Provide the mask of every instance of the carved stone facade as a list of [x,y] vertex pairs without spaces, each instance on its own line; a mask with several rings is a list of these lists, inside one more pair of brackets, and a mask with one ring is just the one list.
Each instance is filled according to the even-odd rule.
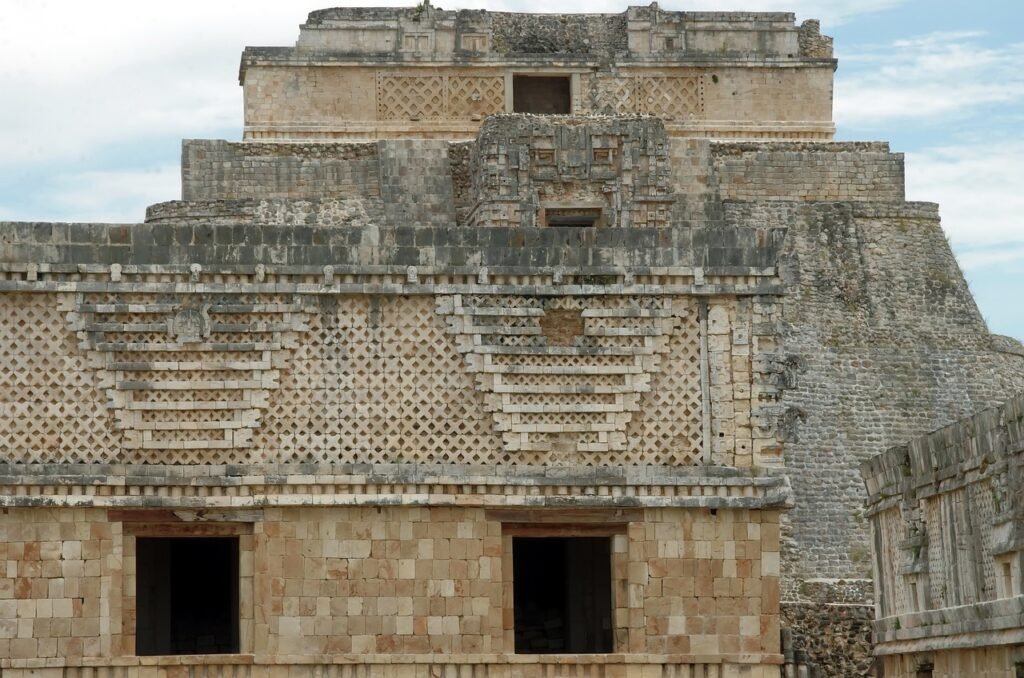
[[484,116],[521,111],[514,97],[516,78],[565,78],[567,99],[564,113],[583,115],[652,115],[663,119],[671,136],[755,139],[826,140],[834,135],[831,113],[832,39],[821,35],[816,20],[795,27],[792,13],[669,12],[656,7],[632,7],[620,15],[527,15],[470,10],[444,11],[427,5],[414,10],[383,8],[334,8],[311,13],[294,48],[246,48],[239,77],[246,93],[245,134],[246,140],[423,138],[472,139]]
[[[242,57],[247,117],[244,141],[184,141],[181,200],[152,205],[143,224],[0,224],[0,585],[0,670],[5,678],[161,677],[188,672],[219,678],[419,677],[764,678],[819,665],[826,675],[861,675],[869,665],[870,563],[858,464],[873,453],[996,402],[1024,384],[1024,348],[988,333],[939,228],[936,205],[904,201],[902,156],[880,143],[831,143],[831,51],[814,21],[797,28],[790,14],[679,13],[635,7],[620,15],[550,16],[436,10],[426,5],[413,9],[331,9],[310,14],[295,48],[249,48]],[[523,102],[562,114],[514,113]]]
[[1008,402],[889,451],[865,463],[862,470],[869,494],[868,515],[871,520],[876,588],[876,652],[887,676],[951,676],[972,675],[987,677],[1019,675],[1024,669],[1024,595],[1021,582],[1024,547],[1024,394]]

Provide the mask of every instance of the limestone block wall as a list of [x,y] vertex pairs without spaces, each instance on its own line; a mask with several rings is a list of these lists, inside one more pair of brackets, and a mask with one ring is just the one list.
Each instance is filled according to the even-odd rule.
[[378,8],[335,8],[311,13],[294,48],[250,47],[243,54],[239,78],[245,92],[245,139],[323,139],[432,138],[453,140],[472,138],[485,116],[516,110],[513,81],[516,76],[545,75],[569,79],[571,114],[654,115],[667,121],[672,136],[719,136],[727,138],[830,139],[835,131],[831,119],[833,61],[830,42],[813,20],[796,28],[793,14],[668,12],[655,8],[631,8],[620,15],[540,15],[484,12],[448,12],[430,7],[398,9]]
[[485,116],[513,111],[512,80],[517,73],[570,77],[572,114],[613,115],[654,115],[666,121],[672,136],[706,136],[732,138],[831,139],[832,65],[826,64],[796,68],[766,64],[754,69],[724,62],[721,66],[631,64],[612,70],[567,64],[561,68],[546,62],[533,66],[501,65],[450,65],[425,67],[412,64],[343,64],[314,62],[282,65],[253,56],[255,62],[244,70],[246,140],[266,140],[414,138],[472,139]]
[[[828,66],[813,68],[783,68],[767,66],[756,69],[724,64],[720,66],[693,65],[685,67],[624,65],[613,71],[580,74],[581,104],[579,113],[601,115],[654,115],[665,121],[672,132],[681,131],[676,125],[702,125],[709,130],[724,126],[721,121],[769,124],[795,121],[827,123],[831,121],[832,68]],[[723,128],[709,136],[730,136]],[[784,140],[787,136],[780,128],[773,136]]]
[[996,647],[964,649],[933,653],[925,658],[908,655],[885,658],[885,675],[897,678],[917,678],[922,668],[930,668],[933,678],[949,678],[968,675],[983,678],[1003,678],[1007,676],[1015,676],[1024,670],[1024,646],[1015,647]]
[[115,535],[120,542],[120,526],[107,523],[105,511],[83,509],[57,512],[43,511],[3,511],[0,515],[0,562],[5,566],[0,581],[0,656],[8,660],[18,658],[74,658],[111,656],[113,650],[110,624],[111,615],[121,610],[111,607],[111,592],[122,580],[119,564],[120,544],[115,548]]
[[[254,585],[269,592],[269,608],[285,610],[281,617],[256,626],[256,644],[275,654],[312,656],[343,653],[511,653],[511,535],[482,509],[321,509],[270,511],[257,542],[257,563],[266,552],[267,562]],[[777,524],[772,513],[723,511],[714,517],[683,511],[649,511],[643,521],[612,537],[616,652],[705,655],[776,652],[778,645],[778,617],[764,612],[777,603]]]
[[279,127],[284,134],[292,125],[301,131],[302,126],[340,126],[349,121],[395,121],[428,123],[432,121],[479,121],[483,116],[506,111],[506,69],[494,66],[458,67],[388,67],[369,64],[326,67],[317,65],[249,67],[244,73],[245,119],[247,125]]
[[327,197],[346,197],[359,198],[370,204],[381,197],[379,152],[376,144],[312,145],[297,147],[289,145],[248,143],[242,144],[216,140],[187,140],[183,142],[182,161],[182,198],[187,201]]
[[726,204],[726,218],[731,221],[788,224],[785,252],[796,280],[782,304],[778,349],[785,462],[798,498],[786,528],[786,569],[795,587],[785,593],[790,601],[803,598],[795,584],[808,575],[836,579],[865,579],[870,577],[867,526],[859,514],[862,492],[858,464],[866,458],[977,409],[1000,402],[1024,381],[1024,361],[1017,354],[997,352],[941,231],[934,206],[921,204],[763,202]]
[[[504,512],[480,508],[352,507],[273,507],[247,514],[249,522],[181,523],[178,512],[140,509],[7,509],[0,517],[0,560],[6,564],[0,580],[0,665],[5,673],[35,666],[30,660],[46,660],[54,667],[135,662],[136,540],[140,536],[236,534],[239,538],[240,650],[257,663],[303,661],[416,664],[432,654],[473,656],[483,676],[513,654],[512,541],[515,531],[508,520],[522,521],[529,512]],[[631,510],[621,522],[591,524],[591,533],[605,535],[611,542],[615,653],[645,655],[641,663],[712,664],[720,676],[761,675],[779,662],[779,548],[778,511],[741,509],[662,509]],[[592,663],[616,662],[615,656],[597,655]],[[531,534],[542,533],[549,521],[535,522]],[[209,657],[204,662],[216,666],[221,658]],[[552,534],[566,532],[551,522]]]
[[722,199],[750,201],[767,200],[786,200],[900,202],[904,200],[904,177],[903,154],[891,153],[886,143],[769,144],[712,143],[711,150],[714,178]]
[[[183,143],[182,196],[184,201],[217,201],[303,199],[312,200],[335,199],[345,200],[340,217],[348,223],[388,223],[405,226],[452,225],[455,220],[452,174],[446,142],[393,140],[384,142],[360,144],[268,144],[189,140]],[[273,218],[266,210],[250,212],[254,217]]]
[[[858,463],[885,449],[1002,400],[1024,384],[1024,360],[1015,353],[996,350],[939,227],[934,206],[918,204],[794,202],[726,203],[725,219],[732,223],[787,224],[785,269],[794,274],[792,292],[783,299],[779,325],[779,347],[774,355],[781,392],[779,415],[785,467],[792,480],[797,503],[783,522],[784,607],[798,629],[809,614],[821,621],[832,604],[861,605],[845,615],[860,624],[837,623],[833,637],[859,627],[862,641],[847,643],[846,647],[863,647],[868,640],[867,624],[871,609],[863,595],[871,575],[868,524],[859,511],[864,497]],[[837,670],[833,648],[805,644],[814,663]],[[842,659],[845,666],[866,666],[868,657]],[[811,636],[821,636],[822,626],[816,622],[804,627]],[[822,581],[826,591],[808,590],[808,582]]]

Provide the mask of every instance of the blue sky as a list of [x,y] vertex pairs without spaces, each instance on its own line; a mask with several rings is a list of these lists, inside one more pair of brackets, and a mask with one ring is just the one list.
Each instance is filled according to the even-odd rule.
[[[243,103],[236,75],[242,46],[294,44],[298,26],[310,10],[337,4],[371,4],[272,0],[181,0],[173,5],[123,0],[3,0],[0,19],[0,220],[140,221],[147,204],[178,198],[181,137],[240,139]],[[889,140],[893,149],[907,154],[907,199],[939,202],[946,231],[992,332],[1024,338],[1024,179],[1024,31],[1024,1],[1008,0],[966,4],[949,0],[691,0],[685,3],[661,2],[666,9],[730,9],[795,11],[799,19],[820,18],[825,33],[833,36],[840,65],[836,77],[835,112],[839,140]],[[445,8],[471,7],[542,12],[552,6],[541,0],[510,0],[454,4],[439,0]],[[621,11],[626,3],[598,0],[560,4],[562,11]],[[415,4],[410,0],[375,4]]]

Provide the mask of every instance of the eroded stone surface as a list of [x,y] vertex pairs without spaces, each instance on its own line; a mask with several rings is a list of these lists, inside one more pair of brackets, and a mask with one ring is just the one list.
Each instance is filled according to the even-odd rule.
[[[798,27],[787,13],[669,13],[652,6],[610,15],[567,17],[443,11],[425,5],[414,9],[334,9],[311,13],[295,48],[249,48],[243,57],[247,128],[242,142],[187,140],[183,149],[183,200],[153,205],[139,225],[4,223],[0,233],[0,494],[0,668],[14,676],[39,667],[73,678],[117,664],[133,675],[182,670],[236,678],[314,675],[658,676],[766,677],[816,664],[825,675],[858,675],[869,665],[870,521],[895,534],[901,517],[880,504],[864,519],[859,465],[865,458],[997,402],[1024,385],[1024,354],[1012,340],[989,335],[940,229],[936,205],[904,201],[903,157],[881,143],[831,142],[831,44],[812,20]],[[239,650],[243,656],[135,659],[137,537],[225,536],[239,539]],[[613,655],[515,655],[512,538],[585,534],[612,540]],[[512,114],[515,80],[538,69],[569,81],[569,116]],[[994,619],[1018,614],[1004,603],[966,600]],[[903,642],[906,631],[883,626],[885,644]],[[980,555],[974,571],[992,579],[995,567]],[[957,654],[960,669],[980,658]]]

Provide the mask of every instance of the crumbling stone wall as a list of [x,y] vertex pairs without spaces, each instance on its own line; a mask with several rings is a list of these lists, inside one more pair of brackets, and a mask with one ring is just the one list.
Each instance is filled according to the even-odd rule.
[[833,41],[831,37],[820,34],[820,21],[815,19],[807,19],[800,25],[798,33],[798,42],[801,55],[818,58],[830,58],[833,53],[832,45]]
[[569,14],[553,15],[497,12],[492,14],[493,49],[500,54],[602,54],[611,55],[623,52],[628,49],[625,13],[614,15],[591,15]]

